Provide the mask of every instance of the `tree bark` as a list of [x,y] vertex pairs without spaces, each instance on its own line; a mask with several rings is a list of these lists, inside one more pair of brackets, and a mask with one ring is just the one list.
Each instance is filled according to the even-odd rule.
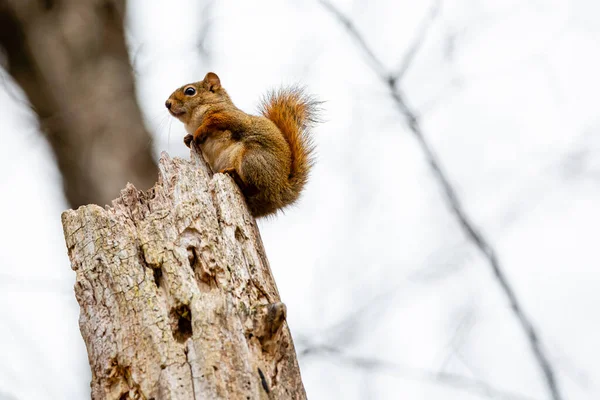
[[250,216],[241,193],[229,176],[212,173],[201,156],[192,150],[191,160],[171,159],[164,152],[160,160],[158,184],[146,192],[139,191],[130,183],[112,203],[112,207],[86,206],[63,212],[62,219],[65,237],[72,268],[76,273],[75,294],[81,309],[80,328],[87,348],[92,374],[91,391],[93,399],[306,399],[291,336],[285,320],[286,308],[280,300],[254,219]]
[[23,90],[38,116],[41,129],[45,134],[54,153],[63,178],[65,196],[72,207],[90,203],[105,205],[115,197],[128,180],[145,189],[152,187],[156,174],[156,165],[153,157],[151,137],[144,127],[144,122],[136,101],[134,82],[126,46],[123,22],[124,0],[0,0],[0,44],[7,57],[7,70]]

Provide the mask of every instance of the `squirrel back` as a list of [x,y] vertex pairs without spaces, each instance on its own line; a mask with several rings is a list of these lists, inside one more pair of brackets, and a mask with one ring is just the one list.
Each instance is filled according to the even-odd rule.
[[285,202],[290,204],[296,201],[308,180],[310,170],[314,163],[314,144],[309,130],[318,120],[318,102],[306,94],[303,88],[297,87],[289,87],[272,91],[262,99],[260,110],[262,115],[273,122],[281,131],[291,150],[291,162],[289,178],[290,189],[286,194]]
[[283,88],[272,92],[263,98],[259,116],[249,115],[236,107],[222,86],[219,77],[210,71],[203,80],[183,86],[173,92],[165,104],[171,114],[183,122],[188,133],[183,142],[189,147],[192,140],[198,146],[214,172],[228,173],[239,186],[246,199],[249,208],[254,217],[260,217],[273,214],[297,200],[307,181],[314,159],[314,147],[309,128],[316,122],[319,103],[306,94],[303,89],[296,87]]

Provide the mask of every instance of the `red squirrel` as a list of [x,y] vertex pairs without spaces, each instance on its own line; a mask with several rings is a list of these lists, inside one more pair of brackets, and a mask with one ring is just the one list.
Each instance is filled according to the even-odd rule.
[[311,138],[310,129],[317,119],[320,104],[299,88],[286,88],[269,93],[262,102],[259,116],[247,114],[235,106],[215,73],[209,72],[202,81],[184,85],[173,92],[165,104],[170,113],[184,123],[187,133],[183,141],[189,148],[192,140],[201,151],[214,172],[228,173],[235,180],[245,197],[250,211],[255,218],[273,214],[297,200],[307,181],[314,159],[314,146]]

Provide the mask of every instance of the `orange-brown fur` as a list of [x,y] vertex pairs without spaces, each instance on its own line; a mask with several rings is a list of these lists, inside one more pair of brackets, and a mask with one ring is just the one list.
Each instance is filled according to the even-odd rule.
[[221,85],[220,80],[216,74],[209,72],[202,81],[183,86],[173,92],[166,103],[171,114],[183,122],[188,133],[183,141],[189,146],[192,140],[198,145],[213,171],[227,173],[232,176],[244,194],[251,212],[256,218],[272,214],[278,210],[294,203],[298,198],[307,181],[309,172],[313,162],[314,147],[311,141],[309,128],[315,122],[318,103],[307,96],[298,88],[287,88],[272,92],[263,99],[260,116],[249,115],[237,108]]

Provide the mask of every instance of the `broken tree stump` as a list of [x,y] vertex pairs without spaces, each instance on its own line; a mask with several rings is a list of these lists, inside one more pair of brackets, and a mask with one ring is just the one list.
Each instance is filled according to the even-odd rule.
[[285,321],[286,309],[279,296],[254,219],[249,214],[242,195],[229,176],[213,174],[201,155],[192,149],[191,160],[172,159],[164,152],[160,158],[158,184],[144,193],[129,184],[109,208],[89,205],[62,213],[63,228],[72,268],[76,273],[75,294],[80,307],[80,329],[86,345],[92,373],[91,392],[92,399],[306,399],[291,335]]

